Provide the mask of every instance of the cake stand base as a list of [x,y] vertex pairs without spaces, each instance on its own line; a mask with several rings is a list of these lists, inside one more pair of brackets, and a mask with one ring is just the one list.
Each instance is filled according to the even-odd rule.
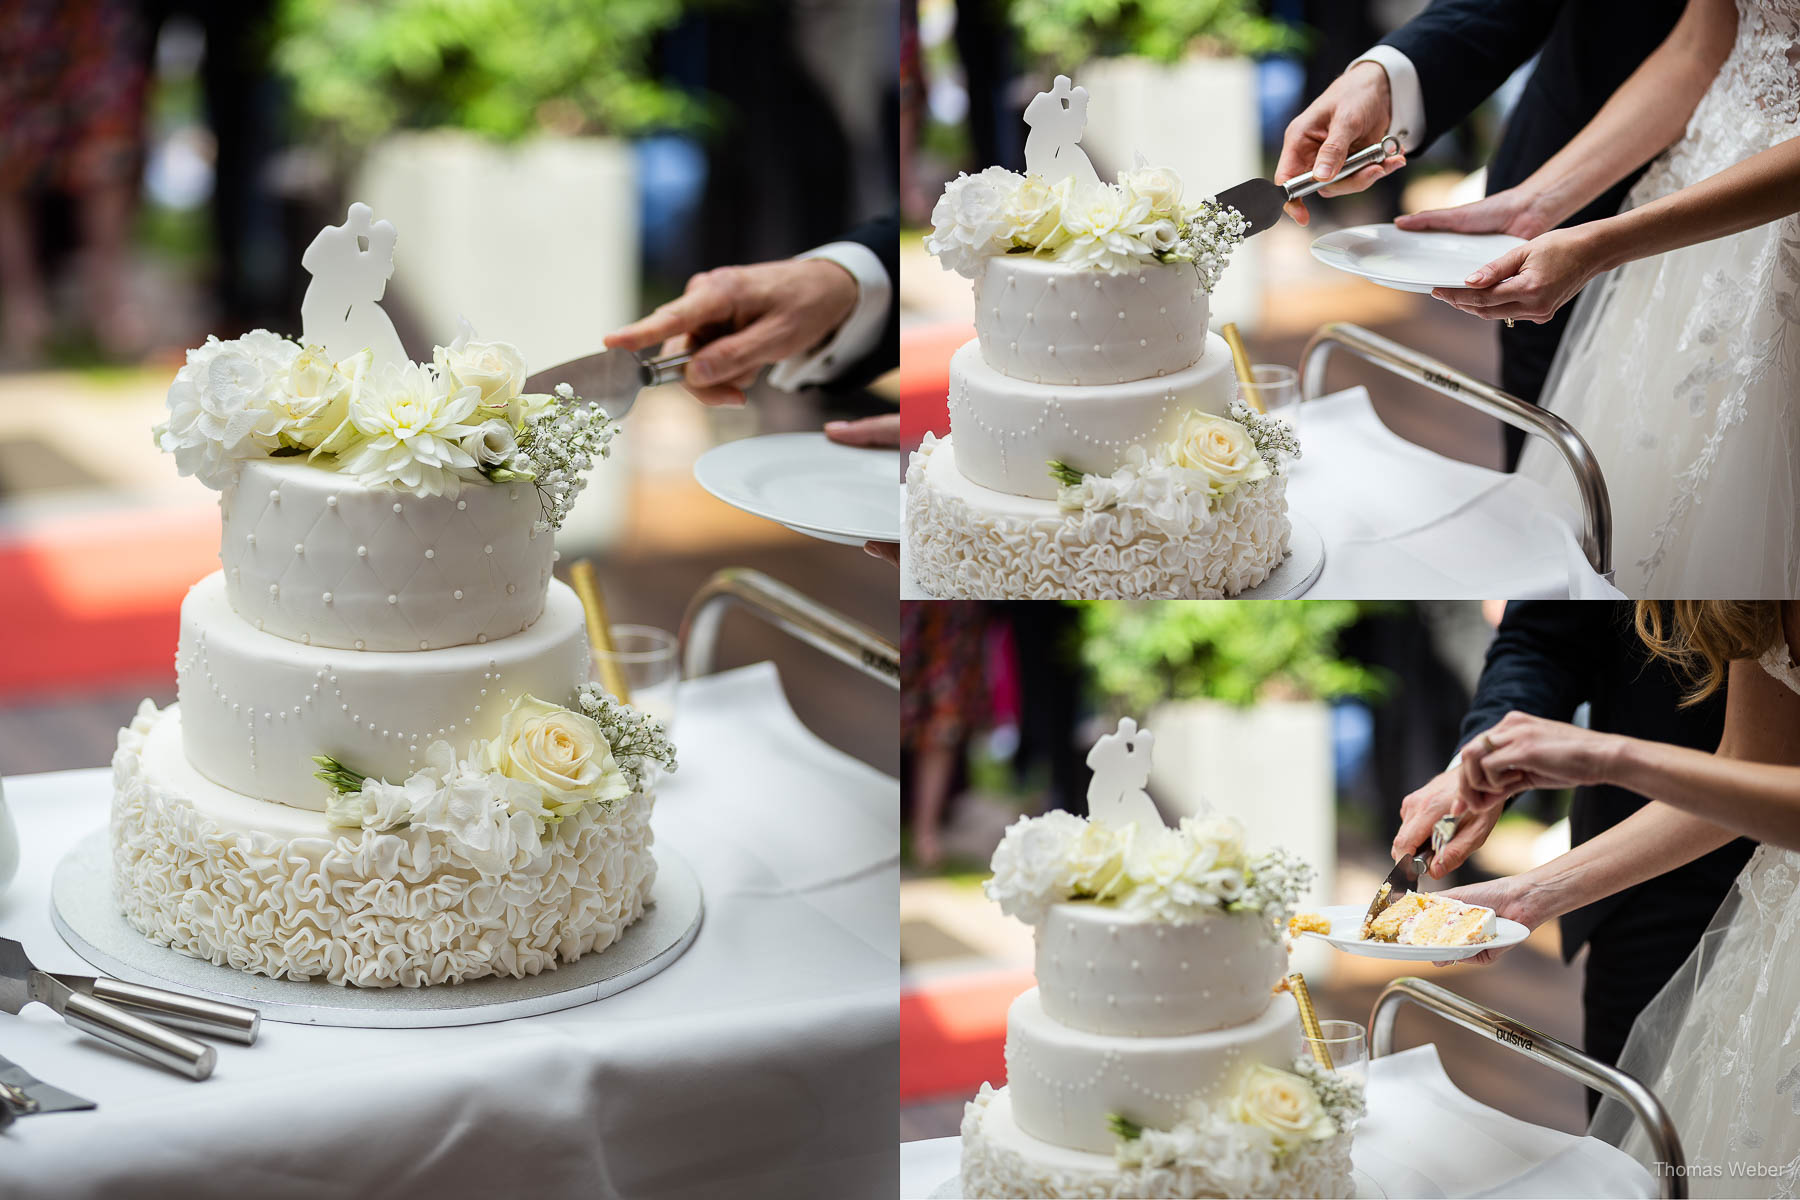
[[658,974],[682,955],[697,935],[703,918],[702,888],[690,864],[667,847],[656,848],[657,876],[646,912],[605,950],[523,979],[495,977],[423,988],[356,988],[323,982],[276,979],[213,964],[153,943],[131,926],[114,902],[108,836],[103,828],[82,839],[59,863],[52,878],[52,920],[60,936],[81,957],[107,976],[151,986],[164,986],[258,1009],[266,1020],[287,1023],[368,1028],[412,1028],[469,1025],[515,1019],[571,1008],[613,995]]

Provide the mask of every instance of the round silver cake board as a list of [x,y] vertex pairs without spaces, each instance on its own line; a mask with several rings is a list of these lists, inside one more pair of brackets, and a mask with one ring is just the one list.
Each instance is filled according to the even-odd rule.
[[[1238,594],[1237,599],[1292,599],[1303,595],[1319,579],[1325,560],[1324,540],[1313,524],[1302,515],[1289,511],[1290,530],[1289,552],[1262,583]],[[905,600],[929,600],[937,598],[917,584],[912,571],[909,545],[903,539],[900,558],[900,599]]]
[[702,923],[702,891],[694,871],[682,856],[661,845],[656,849],[657,875],[645,913],[605,950],[523,979],[493,977],[457,984],[417,988],[357,988],[324,982],[275,979],[219,966],[155,944],[130,925],[114,901],[107,831],[99,830],[81,840],[58,864],[52,880],[52,920],[59,934],[78,955],[108,976],[152,986],[163,986],[257,1008],[267,1020],[286,1023],[371,1028],[422,1028],[490,1023],[568,1009],[618,993],[661,972],[682,955],[695,939]]
[[[1352,1167],[1352,1179],[1354,1190],[1352,1200],[1387,1200],[1387,1193],[1376,1181],[1360,1168]],[[963,1200],[966,1195],[959,1175],[946,1180],[931,1192],[927,1200]]]

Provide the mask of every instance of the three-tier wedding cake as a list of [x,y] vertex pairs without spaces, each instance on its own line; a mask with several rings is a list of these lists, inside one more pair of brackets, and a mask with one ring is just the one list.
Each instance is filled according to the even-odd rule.
[[181,470],[221,492],[221,570],[199,581],[182,603],[177,660],[179,704],[160,711],[148,700],[118,741],[111,829],[116,895],[130,923],[154,941],[246,972],[364,986],[414,986],[536,972],[610,946],[643,911],[654,881],[651,778],[674,757],[660,726],[592,685],[582,606],[552,574],[554,532],[615,431],[602,413],[569,394],[525,394],[525,364],[510,344],[477,341],[467,329],[426,364],[410,363],[377,303],[390,272],[394,230],[357,204],[344,225],[327,228],[306,254],[314,278],[298,343],[264,331],[194,349],[169,390],[169,418],[156,435]]
[[1087,93],[1061,76],[1025,110],[1027,175],[996,168],[950,182],[936,208],[927,247],[944,265],[974,281],[976,337],[953,354],[949,380],[950,437],[927,436],[908,466],[904,521],[908,566],[918,586],[935,596],[987,598],[1208,598],[1234,595],[1262,583],[1286,555],[1289,531],[1282,466],[1298,450],[1289,427],[1241,404],[1230,350],[1209,328],[1209,295],[1246,228],[1241,215],[1207,200],[1188,205],[1173,171],[1140,165],[1103,184],[1077,142],[1085,125]]
[[1167,828],[1145,793],[1153,737],[1129,720],[1094,746],[1088,819],[1058,812],[1015,822],[994,855],[987,892],[1007,913],[1035,926],[1037,983],[1008,1010],[1005,1087],[983,1086],[963,1117],[961,1183],[967,1197],[1341,1197],[1351,1194],[1350,1142],[1363,1106],[1360,1084],[1317,1065],[1304,1046],[1295,1003],[1276,993],[1288,964],[1284,925],[1311,872],[1282,850],[1249,858],[1236,822],[1213,816],[1191,817]]

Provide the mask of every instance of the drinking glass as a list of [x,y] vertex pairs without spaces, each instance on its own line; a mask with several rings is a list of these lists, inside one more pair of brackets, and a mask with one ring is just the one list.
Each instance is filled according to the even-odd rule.
[[1294,368],[1279,364],[1253,364],[1251,368],[1252,379],[1266,414],[1279,417],[1292,429],[1298,429],[1299,404],[1300,395],[1298,373]]
[[634,624],[615,624],[610,627],[614,649],[610,651],[594,649],[595,677],[604,685],[608,677],[601,665],[609,662],[615,666],[629,691],[629,702],[636,708],[661,721],[666,728],[672,729],[676,711],[676,701],[680,672],[678,638],[671,632],[650,626]]
[[17,832],[4,798],[3,784],[0,784],[0,893],[4,893],[16,873],[19,863],[19,841]]
[[1322,1045],[1327,1052],[1334,1071],[1362,1083],[1366,1077],[1368,1059],[1364,1027],[1357,1022],[1342,1020],[1321,1020],[1319,1024],[1323,1036],[1319,1039],[1306,1038],[1310,1050]]

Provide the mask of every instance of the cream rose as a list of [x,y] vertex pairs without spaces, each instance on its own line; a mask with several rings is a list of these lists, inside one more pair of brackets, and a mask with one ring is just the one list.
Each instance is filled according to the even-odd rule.
[[1150,211],[1160,215],[1177,213],[1182,195],[1182,185],[1179,175],[1169,168],[1144,166],[1130,171],[1121,171],[1118,176],[1119,183],[1127,191],[1149,202]]
[[508,343],[470,341],[460,336],[450,347],[437,347],[433,358],[439,372],[450,380],[453,388],[474,387],[479,394],[478,410],[483,417],[508,417],[511,404],[521,393],[527,376],[525,361],[517,348]]
[[484,422],[462,440],[461,446],[476,462],[479,467],[500,467],[512,458],[518,448],[513,426],[505,420],[496,418]]
[[1165,254],[1173,252],[1180,243],[1180,231],[1175,222],[1167,219],[1155,221],[1147,230],[1143,238],[1156,253]]
[[1010,225],[1010,239],[1014,245],[1035,249],[1049,238],[1058,226],[1062,202],[1068,191],[1066,186],[1051,187],[1040,176],[1026,176],[1010,199],[1006,216]]
[[369,350],[341,363],[333,362],[322,347],[311,345],[304,347],[289,368],[283,390],[281,433],[285,441],[321,453],[337,453],[348,447],[357,435],[348,420],[354,377],[367,370],[373,354]]
[[1076,893],[1102,900],[1114,899],[1130,889],[1132,885],[1128,864],[1136,830],[1135,824],[1118,831],[1098,822],[1088,822],[1070,849],[1070,861]]
[[631,790],[597,724],[589,717],[528,695],[519,697],[503,719],[500,732],[488,745],[488,765],[503,775],[541,788],[545,813],[558,821],[590,802],[607,803],[628,797]]
[[1266,478],[1270,472],[1244,427],[1227,419],[1193,411],[1184,419],[1168,449],[1170,460],[1174,466],[1204,474],[1212,490],[1221,493],[1230,492],[1238,486]]
[[1326,1139],[1337,1133],[1337,1126],[1325,1111],[1310,1083],[1298,1075],[1259,1063],[1247,1073],[1227,1109],[1234,1120],[1269,1131],[1278,1148],[1287,1149],[1309,1142]]

